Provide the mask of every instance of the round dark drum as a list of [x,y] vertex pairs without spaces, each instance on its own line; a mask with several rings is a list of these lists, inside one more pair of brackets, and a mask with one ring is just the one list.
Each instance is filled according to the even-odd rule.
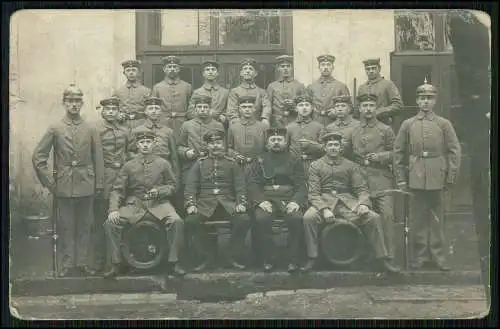
[[335,265],[346,266],[351,264],[358,260],[363,255],[364,238],[363,234],[357,226],[351,222],[340,219],[336,219],[335,222],[327,225],[322,232],[321,237],[321,248],[326,260]]
[[167,249],[166,238],[166,234],[164,229],[159,223],[151,221],[141,221],[131,226],[123,233],[122,240],[122,255],[127,264],[136,269],[152,269],[161,263]]

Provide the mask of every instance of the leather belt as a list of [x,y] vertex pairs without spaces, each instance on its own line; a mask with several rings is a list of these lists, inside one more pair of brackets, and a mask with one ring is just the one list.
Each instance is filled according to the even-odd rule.
[[378,169],[386,170],[390,170],[389,169],[388,165],[381,164],[377,162],[366,160],[368,159],[357,159],[354,161],[363,167],[370,167]]
[[294,188],[292,185],[276,185],[278,184],[274,185],[264,186],[264,191],[276,191],[282,189],[286,189],[290,190]]
[[342,194],[349,193],[349,191],[344,189],[340,189],[334,190],[333,189],[329,191],[322,191],[321,194],[329,194],[335,196],[338,194]]
[[237,162],[240,164],[249,164],[255,160],[255,158],[245,157],[242,156],[242,157],[237,158]]
[[122,166],[121,162],[107,162],[106,164],[105,162],[105,167],[108,168],[118,169],[122,167]]
[[412,156],[414,156],[422,158],[434,158],[442,156],[445,156],[442,154],[440,154],[432,152],[427,151],[423,151],[419,154],[412,154]]
[[63,165],[74,167],[85,167],[93,164],[89,163],[82,163],[76,160],[69,162],[62,162],[62,166]]

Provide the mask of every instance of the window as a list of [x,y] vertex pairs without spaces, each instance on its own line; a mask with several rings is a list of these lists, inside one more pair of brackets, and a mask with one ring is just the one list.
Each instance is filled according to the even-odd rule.
[[224,14],[220,16],[218,23],[218,30],[219,40],[218,45],[221,47],[231,45],[243,45],[247,44],[258,45],[279,45],[281,41],[281,28],[279,16],[265,15],[260,14],[257,10],[241,10],[235,13]]
[[161,10],[161,22],[160,41],[162,46],[209,46],[211,38],[211,16],[209,10]]

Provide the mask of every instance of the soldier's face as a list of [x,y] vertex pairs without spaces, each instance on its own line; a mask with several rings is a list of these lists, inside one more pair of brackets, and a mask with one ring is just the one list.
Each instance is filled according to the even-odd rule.
[[284,77],[290,77],[292,73],[292,65],[289,63],[280,63],[278,66],[278,72]]
[[65,108],[68,114],[75,115],[80,113],[81,108],[83,104],[83,100],[80,98],[78,98],[66,97],[63,102]]
[[306,101],[305,101],[297,104],[296,107],[297,113],[302,117],[306,117],[311,115],[313,109],[312,108],[312,104]]
[[196,104],[196,112],[198,117],[202,118],[206,118],[209,116],[210,112],[210,106],[207,104],[199,103],[201,104]]
[[349,104],[345,103],[336,103],[334,109],[334,113],[337,118],[341,118],[341,119],[345,118],[348,114],[350,110],[350,108]]
[[333,156],[331,157],[337,156],[341,153],[342,147],[342,145],[340,141],[334,140],[335,141],[330,141],[326,142],[325,146],[324,146],[326,154],[329,156]]
[[378,65],[367,65],[369,66],[365,66],[365,71],[369,80],[371,80],[375,79],[379,76],[380,72],[380,66]]
[[137,141],[137,147],[140,152],[140,153],[145,155],[147,154],[151,154],[153,150],[154,144],[154,139],[148,138],[144,138]]
[[268,150],[276,152],[280,152],[284,150],[285,149],[287,145],[287,141],[285,136],[277,135],[279,136],[270,136],[267,141],[267,145],[266,146]]
[[359,104],[359,108],[360,114],[363,118],[368,119],[372,119],[375,115],[377,106],[375,101],[364,101]]
[[103,107],[102,112],[101,114],[104,119],[108,121],[114,121],[116,118],[118,114],[119,108],[117,105],[108,105]]
[[328,76],[332,74],[333,70],[333,63],[332,63],[328,61],[323,61],[319,63],[319,69],[322,76]]
[[212,81],[217,79],[219,75],[218,69],[214,66],[207,65],[203,70],[202,75],[206,80]]
[[158,120],[160,116],[161,110],[161,109],[160,105],[147,105],[144,112],[146,116],[152,120]]
[[207,146],[210,153],[214,155],[219,155],[224,153],[224,141],[222,140],[214,140],[216,141],[211,141],[207,143]]
[[164,70],[165,74],[169,77],[177,77],[180,71],[180,66],[177,64],[172,64],[172,63],[164,66]]
[[255,105],[251,103],[241,103],[239,106],[239,110],[242,117],[247,118],[248,118],[252,117],[255,111]]
[[421,95],[417,96],[417,104],[420,110],[425,111],[425,112],[433,110],[434,107],[436,103],[436,99],[435,96],[429,95]]
[[128,80],[133,81],[137,80],[139,73],[139,69],[136,67],[128,67],[124,69],[124,74]]
[[257,75],[257,73],[255,69],[252,65],[246,64],[248,65],[244,65],[241,70],[240,73],[241,78],[247,81],[253,81],[254,79]]

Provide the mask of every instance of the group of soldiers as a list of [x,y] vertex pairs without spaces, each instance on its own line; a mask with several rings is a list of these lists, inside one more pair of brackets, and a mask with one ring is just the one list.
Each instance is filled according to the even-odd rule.
[[[165,78],[150,90],[139,82],[140,61],[130,60],[121,63],[127,82],[110,97],[100,102],[102,121],[94,125],[82,120],[83,92],[73,84],[63,92],[62,103],[66,112],[63,119],[49,127],[33,153],[33,164],[41,183],[53,193],[57,212],[59,277],[73,273],[94,274],[100,271],[106,278],[124,273],[120,250],[123,228],[143,220],[155,220],[164,224],[168,246],[168,273],[180,276],[186,274],[179,261],[180,251],[188,244],[204,259],[194,270],[201,271],[213,265],[214,257],[208,246],[204,222],[223,217],[232,223],[231,237],[226,255],[232,268],[244,269],[241,259],[247,233],[252,228],[253,240],[264,271],[272,271],[274,258],[273,219],[282,218],[288,227],[288,272],[313,270],[318,256],[318,234],[324,226],[340,217],[357,225],[372,246],[377,270],[395,274],[400,270],[391,263],[394,257],[393,236],[394,214],[391,190],[409,191],[412,195],[410,206],[413,269],[430,265],[446,271],[440,214],[441,192],[455,182],[460,166],[460,145],[451,123],[433,112],[437,94],[436,88],[426,82],[415,90],[419,114],[404,121],[396,136],[389,124],[392,117],[403,107],[396,85],[380,75],[380,59],[366,59],[364,63],[368,79],[359,89],[356,103],[360,120],[353,118],[354,106],[347,86],[332,76],[335,57],[327,54],[317,57],[321,77],[307,87],[293,78],[293,57],[286,55],[276,57],[276,65],[281,77],[265,90],[256,86],[257,64],[252,58],[241,61],[241,84],[230,91],[218,85],[219,63],[209,60],[202,64],[203,85],[192,92],[192,85],[179,79],[180,63],[179,57],[169,56],[162,58]],[[305,247],[309,260],[300,266],[298,257]],[[53,148],[54,170],[50,172],[47,161]]]

